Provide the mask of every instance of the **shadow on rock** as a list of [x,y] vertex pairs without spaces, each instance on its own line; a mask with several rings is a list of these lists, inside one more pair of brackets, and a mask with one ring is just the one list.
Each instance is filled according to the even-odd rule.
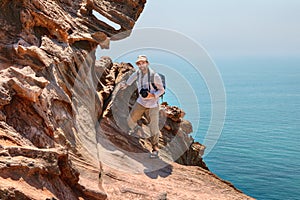
[[[151,167],[144,170],[144,172],[149,178],[153,179],[157,179],[159,177],[165,178],[172,174],[173,169],[172,165],[168,165],[160,169],[152,171]],[[161,161],[159,162],[165,162],[160,159],[157,159]],[[156,162],[155,160],[154,162]]]

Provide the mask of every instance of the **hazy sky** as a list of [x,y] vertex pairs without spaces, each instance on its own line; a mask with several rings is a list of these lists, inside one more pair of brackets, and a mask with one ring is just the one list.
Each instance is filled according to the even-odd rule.
[[275,56],[300,57],[300,0],[228,0],[224,1],[216,0],[187,0],[183,1],[167,0],[148,0],[146,6],[137,23],[135,28],[150,27],[160,27],[178,31],[195,40],[203,46],[211,56],[216,58],[221,57],[252,56]]

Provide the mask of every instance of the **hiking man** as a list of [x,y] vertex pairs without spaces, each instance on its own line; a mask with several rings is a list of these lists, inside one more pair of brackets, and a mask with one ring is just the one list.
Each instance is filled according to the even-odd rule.
[[129,134],[133,134],[138,127],[137,122],[145,114],[147,119],[150,121],[149,126],[151,135],[150,140],[152,146],[152,150],[151,157],[157,157],[159,149],[158,147],[160,131],[159,128],[159,97],[165,92],[162,81],[160,76],[152,70],[149,66],[149,61],[145,55],[139,55],[136,64],[139,69],[130,76],[126,82],[121,85],[122,89],[124,89],[135,81],[136,81],[138,86],[139,96],[130,113],[129,117],[127,118],[127,122],[130,129]]

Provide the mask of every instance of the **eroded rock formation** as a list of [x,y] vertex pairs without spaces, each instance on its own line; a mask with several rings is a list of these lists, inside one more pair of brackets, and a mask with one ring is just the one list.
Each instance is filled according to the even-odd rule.
[[[110,40],[127,37],[144,7],[145,0],[132,1],[66,0],[24,0],[18,1],[2,0],[0,6],[0,78],[0,118],[1,122],[0,147],[1,154],[0,171],[1,185],[0,199],[7,199],[43,199],[55,197],[61,199],[77,199],[81,197],[85,199],[105,199],[107,194],[98,185],[101,166],[97,154],[95,125],[102,113],[101,105],[94,85],[95,79],[94,67],[95,61],[95,49],[99,45],[103,48],[108,48]],[[94,12],[101,14],[110,20],[120,25],[121,29],[117,30],[96,18]],[[113,37],[118,34],[118,38]]]
[[[206,167],[201,158],[204,148],[200,143],[194,143],[189,134],[192,130],[191,124],[183,118],[184,112],[179,108],[163,105],[161,111],[161,121],[162,135],[161,139],[162,159],[151,161],[145,157],[149,145],[146,136],[130,137],[126,134],[125,118],[136,97],[133,85],[130,92],[119,91],[118,83],[132,72],[132,65],[125,63],[112,63],[109,57],[104,57],[99,61],[95,61],[95,50],[99,44],[103,48],[108,48],[110,41],[128,37],[147,0],[16,0],[0,0],[0,160],[0,199],[108,199],[157,199],[176,198],[176,194],[182,199],[192,199],[196,195],[203,194],[204,199],[210,195],[220,199],[248,198],[228,184],[220,180],[205,169],[184,167],[173,163],[174,160],[182,164]],[[183,185],[193,181],[192,194],[185,194],[188,188],[174,192],[166,183],[171,182],[179,186],[178,180]],[[117,30],[94,16],[95,11],[121,26]],[[206,189],[196,193],[193,188],[201,186]],[[139,123],[147,130],[144,119]],[[157,179],[158,176],[166,179]],[[200,182],[193,179],[201,179]]]

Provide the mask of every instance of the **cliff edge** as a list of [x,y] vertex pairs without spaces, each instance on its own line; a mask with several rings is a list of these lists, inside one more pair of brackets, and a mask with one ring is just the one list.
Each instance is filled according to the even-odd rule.
[[[192,132],[192,125],[184,119],[184,110],[164,104],[161,108],[160,115],[161,136],[159,146],[163,149],[161,159],[151,160],[147,157],[148,148],[146,120],[141,120],[140,125],[145,128],[141,135],[134,137],[127,135],[124,120],[136,98],[134,85],[131,93],[120,91],[118,83],[134,71],[130,63],[114,63],[106,56],[96,62],[95,51],[98,45],[102,48],[108,48],[110,41],[128,37],[147,0],[21,0],[17,1],[1,0],[0,9],[0,132],[0,199],[170,199],[251,199],[236,189],[231,184],[220,179],[209,172],[201,157],[205,148],[188,135]],[[94,11],[121,26],[118,30],[94,16]]]

